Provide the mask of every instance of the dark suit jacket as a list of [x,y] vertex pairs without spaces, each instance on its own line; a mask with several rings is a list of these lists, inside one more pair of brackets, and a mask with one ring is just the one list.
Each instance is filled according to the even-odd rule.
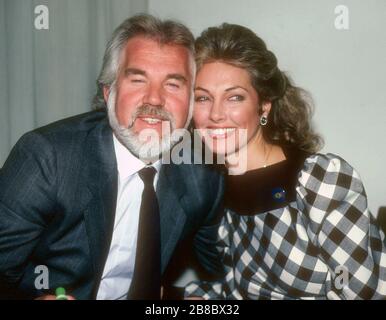
[[[35,273],[36,265],[48,266],[50,292],[60,285],[79,299],[91,299],[95,298],[111,241],[117,194],[117,169],[111,130],[105,110],[98,110],[57,122],[24,135],[15,146],[0,173],[0,282],[3,298],[12,297],[11,291],[23,298],[33,298],[46,292],[35,288],[35,280],[39,273]],[[179,240],[194,233],[196,251],[203,265],[212,272],[222,272],[214,248],[215,237],[223,190],[223,181],[218,173],[202,165],[171,165],[162,165],[157,187],[157,195],[159,199],[161,222],[161,253],[162,273],[166,267]]]

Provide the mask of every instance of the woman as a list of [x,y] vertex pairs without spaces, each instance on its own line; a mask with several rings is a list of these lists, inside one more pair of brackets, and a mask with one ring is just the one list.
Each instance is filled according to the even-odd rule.
[[[265,43],[250,30],[238,25],[223,24],[223,26],[206,29],[196,41],[198,71],[195,90],[194,123],[207,146],[216,154],[225,156],[228,170],[232,169],[228,160],[246,151],[246,173],[236,175],[228,174],[226,178],[225,206],[226,212],[219,229],[219,247],[223,252],[223,260],[227,273],[222,281],[193,283],[185,289],[185,297],[240,299],[379,299],[386,298],[386,253],[384,239],[368,209],[365,191],[359,176],[349,164],[336,155],[315,153],[321,148],[321,138],[312,131],[310,123],[310,105],[303,90],[294,86],[287,76],[278,69],[275,55],[267,49]],[[235,138],[242,130],[246,131],[246,142],[239,142]]]

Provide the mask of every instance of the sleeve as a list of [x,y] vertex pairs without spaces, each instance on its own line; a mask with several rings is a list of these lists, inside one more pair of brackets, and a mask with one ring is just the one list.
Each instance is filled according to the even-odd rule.
[[40,236],[46,225],[48,214],[52,212],[55,204],[55,161],[52,149],[47,140],[37,133],[32,132],[25,135],[20,139],[11,152],[4,166],[0,171],[0,286],[15,289],[22,275],[30,257],[39,240]]
[[206,300],[211,299],[217,300],[224,299],[241,299],[240,295],[234,285],[234,275],[232,259],[230,251],[230,235],[232,234],[229,229],[232,225],[228,222],[230,218],[228,214],[227,216],[223,217],[221,224],[218,228],[217,239],[215,245],[217,252],[218,252],[219,262],[222,266],[222,276],[217,281],[193,281],[186,286],[184,296],[187,297],[201,297]]
[[328,267],[329,272],[326,281],[326,295],[328,299],[386,299],[386,261],[385,238],[383,232],[378,227],[368,208],[366,193],[362,182],[357,172],[345,161],[339,157],[331,154],[325,155],[314,155],[306,160],[305,167],[301,172],[299,178],[299,184],[297,188],[297,201],[300,208],[309,219],[309,234],[313,235],[312,240],[319,249],[319,255]]
[[217,249],[217,237],[221,219],[224,215],[224,211],[222,199],[223,199],[224,185],[223,179],[220,177],[217,189],[217,193],[211,209],[202,223],[201,223],[199,228],[193,239],[193,244],[196,256],[202,267],[210,274],[214,276],[221,276],[223,273],[223,266],[219,258],[219,253]]

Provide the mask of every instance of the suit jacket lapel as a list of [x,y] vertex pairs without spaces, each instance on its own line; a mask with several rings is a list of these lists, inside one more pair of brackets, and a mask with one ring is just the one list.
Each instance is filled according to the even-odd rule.
[[186,192],[185,186],[183,182],[183,178],[175,165],[171,164],[172,165],[163,165],[161,168],[160,174],[157,186],[157,194],[159,199],[161,226],[161,270],[164,271],[168,263],[177,243],[178,242],[185,224],[186,218],[183,199]]
[[84,195],[85,208],[84,212],[85,222],[94,272],[95,280],[93,296],[96,297],[96,291],[99,285],[107,255],[109,251],[112,236],[116,206],[117,186],[117,166],[113,143],[112,131],[108,123],[108,119],[103,119],[90,134],[87,143],[85,147],[83,168],[85,169],[83,177],[85,197]]

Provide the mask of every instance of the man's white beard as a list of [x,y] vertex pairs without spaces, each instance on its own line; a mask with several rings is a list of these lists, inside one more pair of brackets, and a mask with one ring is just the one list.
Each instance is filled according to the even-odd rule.
[[[169,151],[178,141],[172,141],[171,134],[175,129],[175,121],[173,116],[169,112],[167,118],[170,120],[167,122],[163,122],[163,124],[168,123],[169,125],[168,131],[164,129],[160,138],[156,130],[148,129],[150,130],[143,130],[138,134],[134,132],[133,127],[136,117],[134,114],[132,120],[127,128],[119,124],[119,122],[115,112],[116,94],[116,90],[114,85],[112,85],[110,91],[107,103],[108,115],[110,125],[117,139],[136,157],[146,163],[152,163],[158,160],[162,154]],[[146,138],[150,138],[150,141],[145,142]]]

